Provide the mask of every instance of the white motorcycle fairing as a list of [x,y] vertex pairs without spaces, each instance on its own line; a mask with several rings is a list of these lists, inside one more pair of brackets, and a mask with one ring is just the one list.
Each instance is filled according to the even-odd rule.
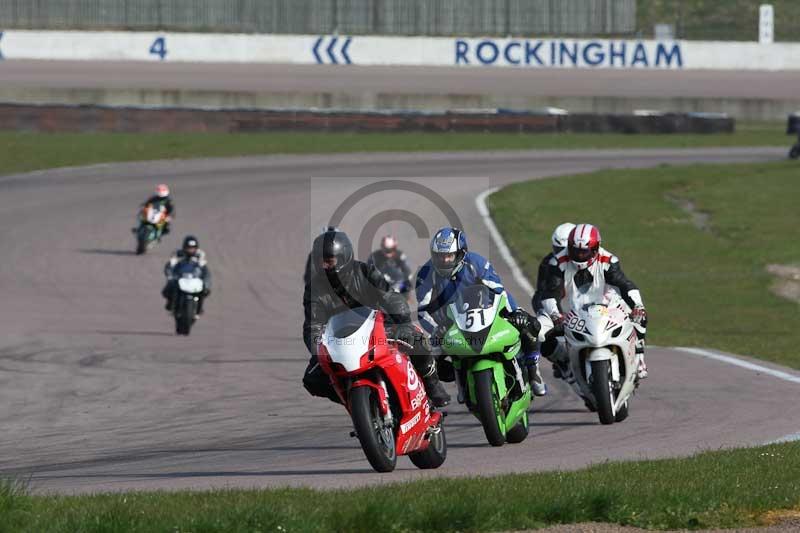
[[202,292],[204,288],[204,284],[203,280],[199,278],[189,277],[182,277],[178,279],[178,285],[180,290],[185,293],[190,294],[197,294]]
[[[633,322],[629,318],[630,307],[624,302],[617,290],[611,287],[606,287],[600,299],[596,293],[577,294],[571,299],[564,327],[566,345],[579,393],[597,407],[597,400],[594,396],[591,385],[593,379],[609,379],[612,398],[612,414],[616,415],[627,403],[635,390],[639,357],[635,349],[637,337]],[[610,376],[592,376],[592,362],[609,360]]]
[[[342,365],[346,371],[353,372],[361,368],[361,357],[370,351],[370,338],[375,325],[377,311],[372,310],[370,314],[357,330],[345,337],[337,337],[331,334],[324,334],[322,343],[327,350],[332,362],[337,363]],[[324,330],[327,332],[332,330],[329,319],[328,325]]]

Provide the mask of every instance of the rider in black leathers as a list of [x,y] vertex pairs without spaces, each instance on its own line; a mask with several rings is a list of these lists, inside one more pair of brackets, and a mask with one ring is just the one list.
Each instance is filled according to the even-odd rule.
[[422,377],[429,397],[434,406],[440,407],[449,403],[450,398],[438,378],[435,361],[428,340],[411,322],[409,306],[403,296],[392,291],[385,279],[375,268],[354,259],[352,244],[346,234],[340,231],[328,231],[317,237],[314,242],[312,253],[317,272],[306,285],[303,298],[305,317],[303,328],[303,338],[311,357],[303,378],[304,387],[314,396],[326,397],[336,402],[340,401],[327,376],[317,362],[317,348],[323,327],[330,317],[348,308],[365,307],[382,310],[386,315],[388,322],[394,325],[396,338],[413,347],[408,356]]
[[189,235],[184,238],[181,249],[175,251],[166,264],[164,269],[164,273],[167,280],[166,284],[162,290],[162,295],[166,300],[165,309],[171,312],[174,310],[174,306],[178,290],[178,283],[174,273],[177,267],[180,263],[189,261],[195,263],[200,270],[204,284],[203,292],[200,295],[197,311],[197,315],[200,316],[204,313],[204,301],[210,295],[211,289],[211,274],[208,268],[205,252],[200,248],[196,237]]
[[408,287],[408,292],[412,287],[412,274],[406,254],[398,248],[398,243],[396,238],[388,234],[381,239],[381,245],[379,249],[372,252],[367,260],[367,264],[374,266],[382,273],[386,274],[396,270],[402,273],[403,280],[393,280],[394,282],[405,281]]

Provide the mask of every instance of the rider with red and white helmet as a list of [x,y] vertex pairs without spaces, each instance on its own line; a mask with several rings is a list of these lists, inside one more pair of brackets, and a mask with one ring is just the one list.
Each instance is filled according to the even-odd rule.
[[631,307],[631,317],[639,335],[636,349],[641,355],[641,363],[638,373],[640,378],[647,378],[647,369],[644,360],[644,341],[647,323],[647,315],[639,288],[623,273],[618,257],[601,247],[601,238],[599,230],[591,224],[579,224],[570,232],[566,249],[557,254],[551,259],[543,286],[542,301],[542,309],[544,314],[551,317],[554,323],[563,322],[563,317],[559,305],[562,294],[568,296],[570,292],[589,285],[598,285],[602,283],[616,287],[625,301]]
[[398,241],[393,235],[386,235],[381,240],[380,248],[372,252],[368,258],[367,263],[369,265],[375,266],[377,270],[386,276],[391,276],[387,280],[392,286],[399,286],[403,285],[408,288],[399,292],[406,292],[412,288],[412,273],[409,265],[407,256],[403,251],[398,248]]
[[164,235],[168,234],[170,230],[170,223],[174,217],[175,209],[170,193],[169,187],[165,184],[158,184],[155,189],[155,193],[142,204],[142,208],[147,205],[160,206],[164,207],[167,215],[166,222],[163,232]]

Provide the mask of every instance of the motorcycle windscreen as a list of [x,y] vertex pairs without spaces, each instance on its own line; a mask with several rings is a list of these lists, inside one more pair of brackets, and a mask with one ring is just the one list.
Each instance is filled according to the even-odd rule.
[[364,307],[350,308],[331,317],[327,322],[322,342],[329,354],[333,362],[341,364],[348,372],[352,372],[360,368],[361,357],[369,351],[371,335],[375,325],[377,311]]
[[499,309],[500,296],[483,284],[459,287],[454,301],[451,305],[451,314],[464,342],[467,346],[458,347],[460,352],[466,347],[470,353],[481,354]]
[[484,285],[480,284],[457,289],[454,305],[454,319],[460,330],[465,332],[476,333],[490,327],[494,321],[498,310],[499,295]]

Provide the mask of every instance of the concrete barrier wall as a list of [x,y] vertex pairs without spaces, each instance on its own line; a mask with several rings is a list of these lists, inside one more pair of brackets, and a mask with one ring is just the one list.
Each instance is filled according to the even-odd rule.
[[388,113],[350,111],[220,110],[174,108],[156,109],[86,106],[0,104],[0,130],[47,132],[221,132],[234,133],[295,130],[300,131],[421,131],[441,132],[454,131],[544,133],[567,132],[624,133],[729,133],[734,131],[734,120],[726,117],[685,114],[669,114],[648,116],[581,114],[573,115],[499,111],[428,113],[403,112]]
[[52,104],[127,107],[155,107],[233,109],[354,109],[365,111],[437,111],[459,109],[488,109],[501,108],[528,110],[552,107],[565,109],[572,113],[629,114],[642,109],[659,110],[677,113],[724,113],[741,120],[763,121],[768,120],[785,120],[787,115],[800,109],[800,95],[794,100],[779,100],[736,98],[600,97],[528,96],[493,94],[438,94],[362,92],[255,92],[141,89],[4,88],[0,83],[0,102],[39,105]]
[[404,65],[529,68],[589,68],[785,70],[800,70],[800,44],[781,43],[766,45],[751,43],[682,41],[647,41],[592,39],[437,38],[423,37],[280,35],[211,34],[128,32],[46,32],[13,30],[0,33],[0,54],[6,59],[98,60],[315,64]]

